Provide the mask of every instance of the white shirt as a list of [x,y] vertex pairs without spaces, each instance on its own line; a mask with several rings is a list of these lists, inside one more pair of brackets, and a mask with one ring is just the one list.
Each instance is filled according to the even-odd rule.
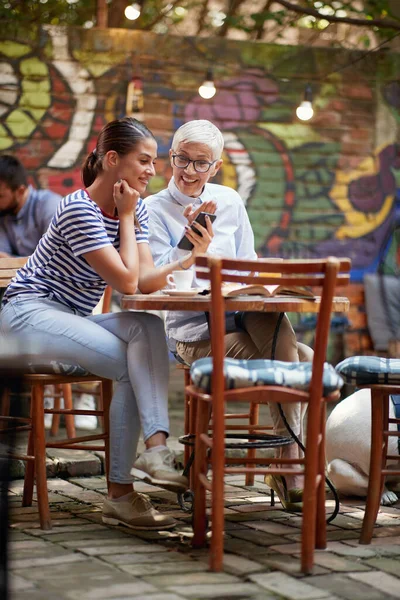
[[[213,224],[214,237],[207,251],[210,255],[253,260],[257,258],[254,246],[254,237],[250,222],[242,199],[236,191],[228,187],[216,184],[206,183],[199,198],[192,198],[180,193],[172,177],[167,188],[145,199],[149,217],[149,241],[154,260],[157,266],[168,264],[186,255],[188,251],[178,249],[177,245],[182,237],[187,220],[183,215],[184,209],[191,203],[195,209],[204,202],[210,200],[215,200],[217,205],[216,218]],[[167,313],[166,324],[166,329],[168,337],[173,340],[191,342],[210,338],[205,313],[182,311],[172,311]],[[204,287],[204,280],[197,280],[195,274],[193,265],[193,287]]]

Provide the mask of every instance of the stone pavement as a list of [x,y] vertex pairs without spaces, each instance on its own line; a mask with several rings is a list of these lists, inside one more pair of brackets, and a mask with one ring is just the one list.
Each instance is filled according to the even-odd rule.
[[125,528],[104,526],[101,521],[101,507],[106,488],[104,475],[68,479],[50,478],[49,485],[53,527],[50,532],[39,529],[36,506],[21,508],[22,480],[15,480],[10,487],[11,516],[10,569],[13,600],[91,600],[136,599],[157,600],[232,599],[267,600],[277,598],[300,600],[333,600],[339,598],[350,600],[374,600],[400,598],[400,505],[382,509],[371,546],[359,546],[358,540],[364,504],[358,500],[346,500],[341,506],[340,514],[328,528],[329,547],[324,551],[317,551],[313,575],[305,577],[299,573],[299,545],[301,517],[282,511],[279,502],[274,508],[269,505],[269,490],[259,477],[254,487],[245,487],[241,476],[228,477],[226,489],[226,531],[224,572],[218,573],[208,572],[207,550],[193,550],[190,545],[191,535],[190,516],[179,509],[174,494],[140,483],[136,488],[149,494],[158,509],[174,516],[179,523],[175,530],[168,532],[135,532]]
[[[269,489],[258,476],[255,487],[245,487],[243,476],[226,477],[226,523],[224,572],[209,573],[207,550],[192,550],[191,545],[191,516],[179,508],[174,494],[142,483],[137,484],[136,490],[148,493],[157,509],[177,518],[178,526],[171,532],[135,532],[126,528],[106,526],[101,523],[101,508],[106,489],[101,453],[73,451],[49,455],[48,482],[53,523],[52,531],[40,531],[35,500],[32,507],[21,508],[22,479],[15,479],[10,486],[10,539],[12,600],[182,600],[213,599],[266,600],[282,598],[290,600],[376,600],[400,598],[400,501],[392,507],[382,507],[371,546],[360,546],[358,540],[365,504],[359,499],[342,500],[340,513],[328,527],[329,549],[316,552],[314,573],[304,577],[299,571],[299,548],[301,516],[283,511],[279,502],[271,508]],[[174,436],[170,438],[169,445],[176,453],[181,449],[176,437],[182,433],[182,397],[171,402],[171,430]],[[327,500],[328,512],[332,510],[333,500]]]

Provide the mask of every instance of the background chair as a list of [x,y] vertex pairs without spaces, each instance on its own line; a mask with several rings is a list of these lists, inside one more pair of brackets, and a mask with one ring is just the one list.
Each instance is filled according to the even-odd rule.
[[[371,448],[369,478],[365,513],[359,540],[361,544],[369,544],[372,538],[374,525],[379,511],[380,503],[386,476],[400,475],[400,469],[388,468],[385,463],[389,460],[399,461],[399,455],[388,454],[388,440],[390,436],[400,438],[400,418],[389,418],[389,411],[390,396],[400,394],[400,359],[391,359],[368,356],[357,356],[347,358],[336,366],[337,371],[348,384],[357,385],[358,389],[365,388],[371,389]],[[397,425],[396,429],[390,429],[391,424]]]
[[[243,473],[278,475],[304,475],[302,547],[301,556],[301,568],[304,573],[311,572],[315,547],[326,548],[324,457],[325,400],[338,400],[342,380],[336,377],[332,366],[324,364],[328,339],[333,297],[337,285],[346,285],[349,280],[350,260],[330,258],[325,260],[289,260],[276,263],[267,260],[249,261],[199,257],[196,261],[197,277],[211,280],[211,330],[212,358],[196,361],[191,368],[192,385],[186,387],[186,393],[197,402],[197,416],[194,473],[194,529],[193,546],[202,547],[206,540],[206,490],[211,491],[211,528],[210,569],[216,571],[221,570],[223,560],[224,494],[224,475]],[[313,363],[284,363],[276,361],[240,361],[224,358],[225,312],[225,300],[222,290],[222,281],[245,283],[276,284],[276,280],[260,274],[282,272],[281,285],[313,286],[321,289],[321,299],[317,299],[319,311],[316,331]],[[225,454],[225,402],[271,403],[304,402],[308,404],[307,445],[304,458],[294,459],[270,458],[227,458]],[[212,413],[213,426],[212,437],[208,435],[209,418]],[[209,463],[212,470],[212,482],[206,476]],[[254,369],[254,363],[262,363],[262,369]],[[229,467],[251,463],[252,467]]]
[[[34,482],[36,478],[37,496],[41,529],[51,529],[51,522],[48,498],[46,472],[46,448],[80,449],[98,451],[105,450],[106,475],[108,475],[109,455],[109,411],[113,389],[113,382],[86,372],[82,369],[71,366],[70,374],[64,374],[48,372],[44,373],[29,373],[18,370],[18,380],[22,387],[29,386],[31,401],[29,418],[9,416],[10,400],[10,389],[5,386],[2,396],[0,418],[1,434],[8,435],[11,426],[15,432],[29,431],[27,455],[10,454],[9,457],[27,461],[25,476],[23,498],[23,506],[30,506],[32,502]],[[99,410],[73,410],[71,384],[99,382],[101,387],[101,406]],[[75,414],[97,415],[103,424],[103,432],[91,435],[76,437],[73,420]],[[6,287],[18,269],[25,264],[27,258],[0,258],[0,287]],[[66,421],[67,439],[46,442],[44,419],[45,413],[53,415],[52,433],[57,434],[59,415],[64,415]],[[62,390],[65,408],[60,409],[60,394],[56,394],[54,409],[44,409],[45,387],[50,385]],[[108,312],[110,304],[111,288],[105,294],[103,301],[103,312]],[[15,351],[15,357],[6,356],[11,366],[17,365],[19,361],[19,353]],[[93,444],[100,440],[104,440],[104,445]]]

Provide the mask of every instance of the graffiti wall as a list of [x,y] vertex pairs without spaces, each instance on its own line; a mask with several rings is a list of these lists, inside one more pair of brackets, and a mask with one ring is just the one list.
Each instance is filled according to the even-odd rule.
[[[184,121],[196,118],[211,119],[222,131],[225,139],[224,166],[217,176],[219,182],[238,189],[245,203],[255,232],[257,250],[260,256],[314,257],[330,255],[347,255],[353,259],[352,281],[360,285],[364,273],[383,265],[383,269],[394,274],[400,272],[397,228],[400,224],[400,207],[395,195],[400,179],[399,129],[400,103],[399,54],[386,54],[371,61],[354,60],[355,55],[332,49],[311,49],[229,41],[184,38],[121,30],[93,31],[47,27],[33,35],[0,42],[0,152],[16,154],[27,167],[34,185],[51,188],[63,194],[80,186],[80,166],[85,156],[94,146],[97,132],[109,120],[124,115],[127,84],[134,73],[143,79],[145,120],[156,136],[159,146],[157,173],[149,188],[149,194],[165,186],[171,173],[167,155],[173,131]],[[312,85],[314,97],[314,118],[308,122],[300,122],[294,114],[307,82]],[[210,100],[200,99],[197,90],[209,65],[213,66],[218,93]]]

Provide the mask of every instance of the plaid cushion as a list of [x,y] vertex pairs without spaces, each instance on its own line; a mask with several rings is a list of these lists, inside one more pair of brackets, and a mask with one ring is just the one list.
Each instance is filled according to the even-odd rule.
[[400,384],[400,359],[390,359],[372,356],[353,356],[345,359],[336,366],[336,371],[342,376],[346,383],[358,385],[381,384],[391,384],[395,385]]
[[90,374],[87,370],[82,367],[78,365],[73,365],[61,363],[57,361],[51,361],[47,363],[39,364],[36,359],[35,362],[28,362],[27,368],[25,370],[30,373],[37,374],[53,374],[69,376],[74,377],[81,377],[86,376]]
[[[267,385],[274,385],[292,388],[304,391],[308,391],[310,385],[312,370],[312,362],[293,363],[266,359],[244,360],[225,358],[224,363],[225,389],[231,389]],[[212,376],[212,358],[203,358],[195,361],[191,368],[191,376],[193,383],[207,393],[211,392]],[[325,397],[343,386],[343,381],[332,366],[325,362],[323,377],[323,393]]]

